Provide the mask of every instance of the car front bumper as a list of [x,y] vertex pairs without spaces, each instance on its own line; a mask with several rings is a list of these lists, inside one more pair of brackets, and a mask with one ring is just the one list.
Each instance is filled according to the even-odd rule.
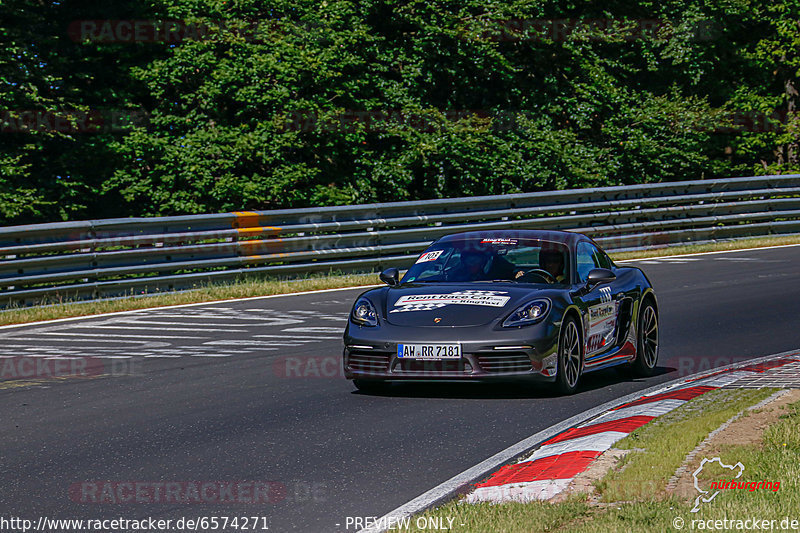
[[[347,379],[382,380],[460,380],[488,381],[521,379],[550,382],[555,380],[559,326],[550,322],[519,328],[501,328],[436,327],[410,328],[387,325],[380,327],[364,327],[349,323],[344,336],[344,374]],[[410,343],[425,344],[431,343],[440,344],[457,343],[461,345],[462,358],[441,360],[417,360],[397,357],[397,345]]]

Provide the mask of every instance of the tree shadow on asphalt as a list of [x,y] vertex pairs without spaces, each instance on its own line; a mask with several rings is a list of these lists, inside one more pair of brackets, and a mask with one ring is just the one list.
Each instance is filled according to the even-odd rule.
[[[652,376],[647,378],[636,377],[627,369],[619,367],[596,371],[581,376],[578,389],[574,395],[567,396],[557,391],[554,385],[546,382],[527,382],[521,381],[495,382],[401,382],[387,383],[379,390],[362,391],[354,390],[352,394],[357,395],[383,397],[412,398],[467,399],[541,399],[579,397],[584,394],[607,387],[629,383],[648,385],[655,378],[676,371],[676,368],[658,366]],[[636,391],[627,389],[619,393],[623,395]]]

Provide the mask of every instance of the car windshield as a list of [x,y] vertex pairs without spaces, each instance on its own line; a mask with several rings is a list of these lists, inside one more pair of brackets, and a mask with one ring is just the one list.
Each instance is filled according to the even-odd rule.
[[424,252],[402,278],[402,283],[421,282],[512,281],[534,283],[566,283],[569,278],[568,248],[562,243],[532,239],[510,238],[471,238],[458,240],[454,239],[435,243]]

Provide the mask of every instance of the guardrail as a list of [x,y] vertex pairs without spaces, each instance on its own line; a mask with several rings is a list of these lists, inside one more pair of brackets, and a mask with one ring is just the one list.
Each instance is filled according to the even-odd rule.
[[0,305],[35,303],[45,298],[89,298],[128,293],[184,289],[208,282],[227,280],[246,275],[288,275],[324,271],[377,271],[390,266],[408,265],[432,240],[449,233],[479,229],[559,229],[579,231],[591,236],[607,250],[624,250],[708,240],[800,232],[800,174],[695,181],[423,201],[169,217],[115,219],[0,227]]

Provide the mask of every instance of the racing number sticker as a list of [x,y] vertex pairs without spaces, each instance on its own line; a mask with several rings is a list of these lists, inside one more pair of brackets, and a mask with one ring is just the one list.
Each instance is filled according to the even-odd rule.
[[415,262],[418,263],[434,261],[442,254],[443,250],[436,250],[438,251],[433,251],[422,254],[423,255]]

